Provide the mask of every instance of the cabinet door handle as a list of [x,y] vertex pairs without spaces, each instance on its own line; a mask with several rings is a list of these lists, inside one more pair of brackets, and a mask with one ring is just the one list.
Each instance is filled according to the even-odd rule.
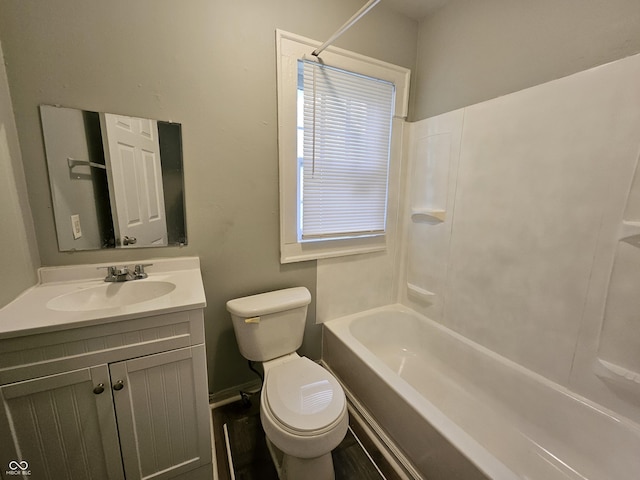
[[93,393],[97,395],[103,393],[104,391],[104,385],[103,383],[99,383],[93,390]]
[[122,380],[118,380],[113,386],[113,389],[117,391],[123,389],[124,385],[123,381]]

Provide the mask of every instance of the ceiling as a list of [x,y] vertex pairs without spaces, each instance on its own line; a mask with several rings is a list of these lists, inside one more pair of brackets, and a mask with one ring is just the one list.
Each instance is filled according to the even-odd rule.
[[399,12],[409,17],[417,20],[421,19],[434,10],[444,5],[449,0],[382,0],[381,4],[384,4],[390,8]]

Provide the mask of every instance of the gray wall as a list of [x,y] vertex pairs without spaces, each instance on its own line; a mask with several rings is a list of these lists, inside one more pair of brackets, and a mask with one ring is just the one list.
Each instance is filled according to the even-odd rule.
[[[199,255],[207,297],[206,328],[211,390],[218,391],[254,379],[237,350],[231,323],[224,306],[230,298],[282,287],[305,285],[315,294],[316,264],[311,262],[282,266],[279,262],[279,232],[275,54],[275,28],[279,28],[322,41],[326,39],[363,4],[360,0],[258,0],[210,1],[138,0],[134,1],[62,0],[35,3],[23,0],[0,0],[0,35],[7,61],[7,69],[42,265],[60,265],[109,261],[117,262],[161,256]],[[43,103],[181,122],[183,127],[188,247],[180,248],[61,253],[57,249],[38,108]],[[418,24],[379,5],[335,44],[404,67],[414,68]],[[317,358],[320,354],[320,328],[315,326],[315,307],[312,303],[302,353]],[[4,204],[0,204],[1,215],[6,215]]]
[[29,206],[24,174],[10,97],[2,51],[0,46],[0,224],[2,228],[2,235],[0,239],[0,263],[2,270],[0,289],[0,308],[7,304],[23,291],[36,283],[36,269],[40,263],[35,239],[33,222]]
[[417,68],[415,72],[414,94],[410,116],[412,120],[419,120],[519,90],[640,52],[640,0],[450,0],[448,4],[421,21],[419,32]]

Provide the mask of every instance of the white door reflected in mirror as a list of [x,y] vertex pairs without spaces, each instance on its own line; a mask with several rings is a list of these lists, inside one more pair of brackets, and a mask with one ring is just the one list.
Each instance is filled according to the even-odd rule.
[[104,148],[108,182],[114,222],[116,241],[120,246],[131,246],[140,243],[149,246],[167,246],[167,227],[165,219],[165,210],[157,122],[149,119],[101,113],[100,118]]

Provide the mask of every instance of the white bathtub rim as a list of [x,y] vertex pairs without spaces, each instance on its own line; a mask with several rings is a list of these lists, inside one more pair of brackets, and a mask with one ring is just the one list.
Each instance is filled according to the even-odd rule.
[[[395,374],[388,366],[374,355],[364,346],[357,342],[354,346],[354,353],[365,362],[374,366],[373,371],[374,375],[410,402],[415,408],[416,412],[432,425],[440,434],[465,456],[481,471],[490,478],[509,480],[522,479],[495,456],[427,399],[420,394],[403,379]],[[345,322],[374,311],[383,311],[389,307],[377,307],[377,308],[331,321],[336,323],[344,318]],[[380,375],[379,371],[388,372],[386,376]],[[336,331],[332,328],[325,322],[330,331]]]
[[[402,312],[422,318],[431,326],[472,348],[513,369],[517,372],[568,398],[579,403],[598,414],[605,416],[607,420],[624,426],[637,433],[640,429],[636,423],[591,401],[544,377],[474,342],[454,331],[401,304],[392,304],[368,310],[325,322],[326,327],[340,338],[346,337],[347,341],[351,340],[349,346],[358,357],[373,367],[373,373],[383,382],[408,400],[418,414],[431,424],[437,431],[482,471],[491,478],[507,479],[523,478],[511,469],[499,458],[457,424],[430,401],[417,391],[404,379],[399,376],[387,365],[356,338],[352,335],[349,326],[353,320],[381,312]],[[531,441],[539,450],[539,454],[565,478],[585,479],[582,475],[538,443]],[[527,452],[527,456],[535,452]],[[507,449],[512,445],[506,444]]]
[[[387,311],[397,311],[418,316],[440,331],[455,338],[455,339],[503,364],[557,392],[578,402],[590,409],[609,418],[613,422],[620,424],[640,434],[640,425],[632,420],[597,403],[513,361],[473,341],[459,333],[429,318],[402,304],[397,303],[378,307],[330,320],[324,323],[330,331],[345,333],[356,342],[358,347],[361,347],[361,352],[369,352],[350,332],[347,326],[353,320],[375,313]],[[388,371],[393,373],[390,368],[380,360],[380,365],[385,367]]]

